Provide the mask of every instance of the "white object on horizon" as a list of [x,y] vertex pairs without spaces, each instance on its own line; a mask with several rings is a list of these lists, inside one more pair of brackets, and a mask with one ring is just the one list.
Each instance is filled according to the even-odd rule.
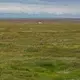
[[38,22],[38,24],[42,24],[42,22]]

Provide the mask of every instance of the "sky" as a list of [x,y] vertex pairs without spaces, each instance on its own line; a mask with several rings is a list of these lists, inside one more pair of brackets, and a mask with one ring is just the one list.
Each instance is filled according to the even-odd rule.
[[0,18],[80,18],[80,0],[0,0]]

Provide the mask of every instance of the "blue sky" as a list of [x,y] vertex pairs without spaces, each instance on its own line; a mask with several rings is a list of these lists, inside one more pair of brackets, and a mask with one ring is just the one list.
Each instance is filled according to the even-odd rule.
[[80,18],[80,0],[0,0],[0,18]]

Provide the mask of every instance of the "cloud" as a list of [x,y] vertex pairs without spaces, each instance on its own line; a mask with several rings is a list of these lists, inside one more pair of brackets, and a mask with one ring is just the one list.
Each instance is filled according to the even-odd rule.
[[34,14],[43,14],[41,13],[50,14],[54,14],[58,15],[67,14],[79,14],[80,12],[79,8],[77,7],[70,6],[72,7],[68,6],[57,6],[49,5],[45,5],[45,6],[40,4],[36,5],[38,4],[28,4],[14,3],[0,3],[0,13],[21,13]]

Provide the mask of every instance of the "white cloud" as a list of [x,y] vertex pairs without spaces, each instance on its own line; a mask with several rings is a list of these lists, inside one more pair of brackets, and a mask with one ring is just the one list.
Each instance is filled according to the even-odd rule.
[[20,8],[19,4],[6,3],[0,3],[0,14],[2,12],[9,13],[7,12],[11,13],[15,13],[20,12],[21,8]]
[[0,13],[4,13],[2,12],[7,13],[22,13],[35,14],[45,13],[48,14],[57,14],[58,15],[67,13],[74,14],[80,13],[80,9],[79,11],[78,7],[71,7],[67,6],[69,7],[61,6],[63,7],[59,6],[47,5],[43,6],[45,5],[30,4],[26,4],[16,3],[0,3]]

